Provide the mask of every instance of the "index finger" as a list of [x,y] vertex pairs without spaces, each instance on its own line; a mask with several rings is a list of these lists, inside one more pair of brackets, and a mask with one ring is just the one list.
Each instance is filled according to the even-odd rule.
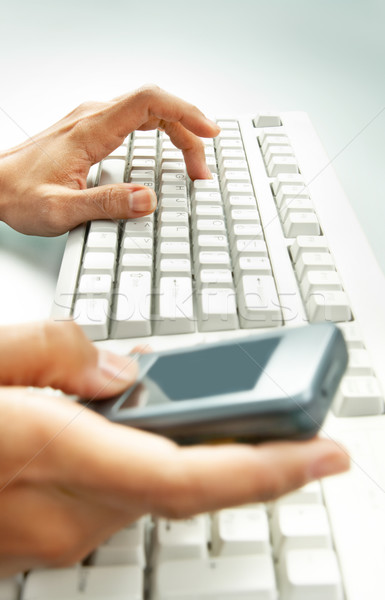
[[105,112],[105,123],[118,135],[124,135],[145,125],[145,129],[157,128],[161,122],[178,123],[199,137],[215,137],[219,132],[220,128],[203,114],[197,107],[167,92],[156,86],[146,86],[133,93],[121,96],[115,99],[115,103]]

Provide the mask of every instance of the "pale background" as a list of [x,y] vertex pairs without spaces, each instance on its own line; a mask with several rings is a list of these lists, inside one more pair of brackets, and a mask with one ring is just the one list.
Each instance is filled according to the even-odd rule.
[[[382,0],[273,0],[269,2],[256,0],[162,0],[108,0],[68,0],[64,2],[50,0],[15,0],[3,3],[0,23],[0,149],[15,144],[52,122],[86,99],[107,99],[148,82],[154,82],[198,105],[211,116],[232,113],[253,112],[260,107],[308,111],[381,265],[385,272],[385,197],[383,177],[385,160],[384,140],[385,126],[384,40],[385,4]],[[11,322],[48,316],[65,238],[53,240],[22,237],[0,223],[0,322]]]

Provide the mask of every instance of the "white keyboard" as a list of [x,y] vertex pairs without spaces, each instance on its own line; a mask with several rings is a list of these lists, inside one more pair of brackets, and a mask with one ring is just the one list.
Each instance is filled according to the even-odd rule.
[[[207,161],[213,174],[213,180],[189,182],[180,151],[160,132],[136,132],[90,173],[90,185],[134,180],[157,190],[159,205],[156,215],[126,222],[96,221],[70,232],[58,281],[53,313],[54,319],[74,318],[97,344],[124,354],[140,342],[157,349],[246,335],[264,327],[301,325],[307,321],[333,320],[340,325],[349,347],[350,363],[322,434],[340,440],[352,454],[352,470],[347,474],[314,483],[274,503],[252,505],[176,522],[148,517],[117,533],[96,550],[86,563],[68,569],[32,571],[22,584],[21,600],[73,600],[77,599],[142,600],[356,600],[385,598],[385,465],[385,419],[384,415],[385,363],[385,280],[309,120],[305,113],[292,112],[219,119],[221,134],[214,140],[205,140]],[[16,580],[0,582],[0,599],[14,600],[21,589]]]

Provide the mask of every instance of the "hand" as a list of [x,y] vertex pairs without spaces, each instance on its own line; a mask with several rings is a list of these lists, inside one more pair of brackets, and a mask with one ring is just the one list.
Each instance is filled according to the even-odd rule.
[[119,97],[109,102],[90,102],[81,105],[53,126],[22,144],[0,155],[0,219],[22,233],[50,236],[62,234],[83,222],[93,219],[123,219],[142,216],[152,212],[156,207],[156,196],[148,187],[132,184],[119,184],[86,190],[86,180],[90,167],[101,160],[121,144],[129,133],[137,129],[146,130],[160,128],[168,134],[175,145],[183,151],[188,173],[192,179],[211,177],[205,159],[203,144],[197,137],[215,137],[219,132],[219,128],[205,117],[197,108],[173,96],[154,86],[148,86],[130,94]]
[[107,422],[104,418],[65,398],[59,398],[28,390],[24,386],[50,386],[90,397],[116,393],[132,382],[136,374],[135,365],[128,359],[97,351],[73,323],[48,323],[18,330],[3,327],[0,337],[0,447],[0,576],[41,566],[64,566],[80,560],[117,530],[147,513],[170,518],[181,518],[238,504],[271,500],[312,480],[347,469],[349,460],[345,452],[333,442],[319,439],[303,442],[264,443],[258,446],[240,445],[180,447],[165,438]]

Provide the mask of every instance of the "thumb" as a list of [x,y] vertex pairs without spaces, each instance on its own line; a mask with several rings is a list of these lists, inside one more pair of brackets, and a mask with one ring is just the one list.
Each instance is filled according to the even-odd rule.
[[146,186],[127,183],[107,185],[74,192],[73,190],[66,190],[65,194],[68,198],[64,205],[68,211],[68,218],[72,220],[70,228],[89,220],[102,219],[117,219],[138,218],[153,212],[157,205],[157,200],[155,192],[150,188]]
[[74,322],[68,321],[59,323],[49,321],[41,323],[30,324],[19,327],[1,327],[0,332],[0,384],[43,387],[50,386],[68,393],[90,398],[96,397],[100,398],[118,394],[134,383],[137,373],[137,366],[132,357],[123,357],[99,350],[88,340],[83,332]]

